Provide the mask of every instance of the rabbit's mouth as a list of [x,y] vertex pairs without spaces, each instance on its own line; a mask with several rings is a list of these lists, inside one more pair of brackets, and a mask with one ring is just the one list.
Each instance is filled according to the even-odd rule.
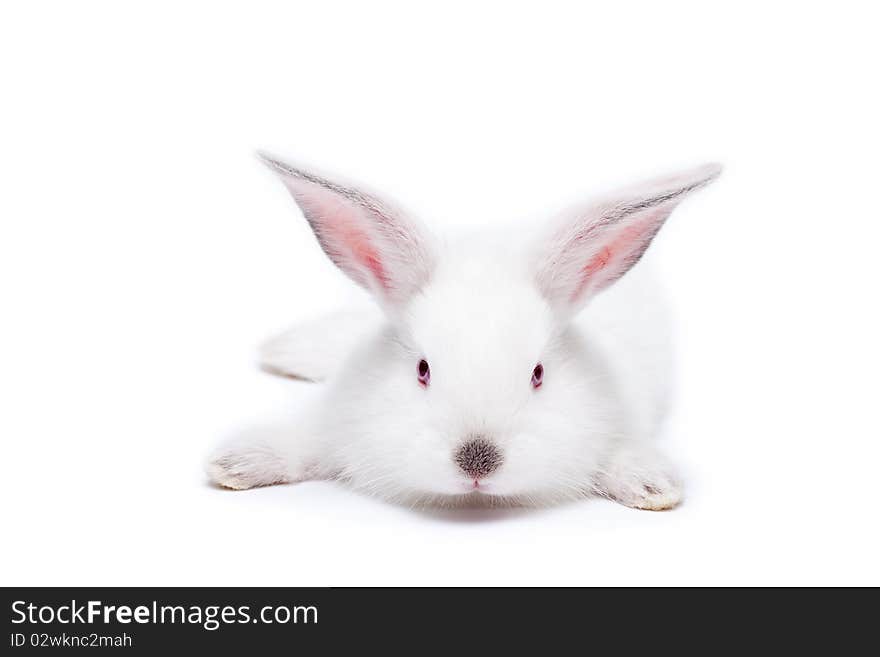
[[484,479],[465,480],[461,484],[461,492],[464,494],[477,494],[490,495],[495,494],[494,487],[492,483]]

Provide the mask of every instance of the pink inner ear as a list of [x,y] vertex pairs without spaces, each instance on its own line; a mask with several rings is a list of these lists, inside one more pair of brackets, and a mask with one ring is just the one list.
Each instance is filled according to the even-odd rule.
[[341,268],[350,270],[352,263],[367,268],[384,289],[389,289],[389,280],[381,261],[378,251],[367,233],[359,224],[361,210],[334,198],[318,198],[309,198],[309,205],[313,208],[315,216],[319,217],[320,233],[329,244],[332,251],[338,255],[334,259]]
[[338,212],[328,216],[326,222],[326,230],[342,245],[347,249],[352,259],[358,264],[368,269],[383,288],[388,289],[388,279],[377,250],[364,230],[355,223],[350,217],[346,216],[346,212]]
[[571,301],[577,300],[589,285],[596,292],[615,280],[625,273],[626,269],[621,267],[630,257],[639,255],[657,227],[658,218],[665,215],[661,212],[655,212],[643,219],[626,227],[608,241],[600,246],[596,254],[592,256],[582,270],[580,282],[571,297]]

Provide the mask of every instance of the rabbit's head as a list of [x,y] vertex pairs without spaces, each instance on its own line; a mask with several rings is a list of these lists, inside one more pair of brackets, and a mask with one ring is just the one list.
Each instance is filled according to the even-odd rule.
[[449,245],[440,242],[410,216],[387,200],[266,157],[266,162],[279,173],[308,220],[326,254],[346,274],[373,294],[389,320],[384,339],[377,342],[342,387],[350,391],[352,402],[370,406],[362,412],[365,436],[356,459],[384,486],[387,494],[461,495],[475,492],[517,498],[581,493],[584,469],[595,468],[602,441],[607,440],[610,405],[607,388],[590,369],[598,356],[567,327],[575,314],[594,296],[626,273],[640,258],[674,207],[690,192],[713,180],[720,168],[711,164],[678,176],[650,182],[570,210],[542,229],[540,235],[517,246],[475,238]]

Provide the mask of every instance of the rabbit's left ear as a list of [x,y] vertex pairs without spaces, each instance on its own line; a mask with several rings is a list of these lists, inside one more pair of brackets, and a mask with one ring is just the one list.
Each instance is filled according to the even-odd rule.
[[435,256],[432,242],[423,228],[393,204],[365,191],[329,180],[313,173],[287,164],[261,153],[260,158],[279,175],[295,199],[328,257],[355,282],[373,293],[384,307],[400,306],[426,283],[434,267]]
[[594,295],[620,278],[639,260],[671,212],[687,195],[713,181],[722,172],[719,164],[709,164],[675,175],[645,182],[568,212],[552,227],[551,234],[539,245],[537,280],[538,286],[551,305],[564,314],[576,312]]

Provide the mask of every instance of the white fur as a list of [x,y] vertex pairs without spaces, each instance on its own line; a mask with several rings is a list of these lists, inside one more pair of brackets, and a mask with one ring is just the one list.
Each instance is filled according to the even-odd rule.
[[[331,258],[357,282],[373,292],[383,311],[339,314],[296,328],[269,342],[260,355],[262,365],[273,372],[326,383],[317,401],[288,431],[266,433],[223,446],[209,461],[208,474],[219,485],[242,488],[313,478],[338,478],[362,491],[409,504],[463,504],[479,499],[490,504],[541,504],[598,493],[639,509],[673,508],[681,499],[680,481],[653,443],[667,406],[671,357],[662,300],[646,265],[636,263],[672,209],[687,193],[713,180],[721,169],[712,165],[638,186],[566,213],[535,237],[495,234],[443,244],[388,202],[269,159],[293,193]],[[482,435],[499,448],[503,464],[478,484],[456,466],[453,454],[466,439]],[[431,381],[426,388],[417,381],[417,366],[423,357],[431,366]],[[537,362],[544,366],[543,385],[534,389],[530,378]]]
[[376,324],[380,318],[378,310],[363,309],[338,312],[299,324],[266,341],[259,350],[259,363],[262,369],[276,375],[316,382],[326,381],[342,363],[344,359]]

